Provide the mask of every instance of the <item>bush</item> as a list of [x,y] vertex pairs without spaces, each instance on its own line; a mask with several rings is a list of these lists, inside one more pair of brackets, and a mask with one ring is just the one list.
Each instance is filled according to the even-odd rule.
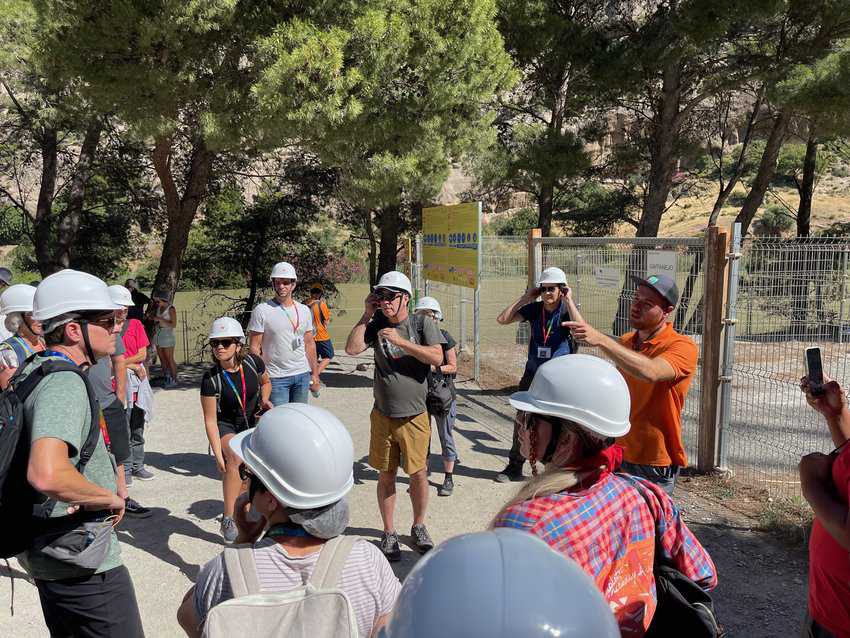
[[845,164],[835,164],[831,169],[831,175],[835,177],[846,177],[850,176],[850,168]]
[[486,235],[507,236],[521,236],[526,235],[530,229],[537,227],[539,217],[537,210],[529,207],[525,207],[510,213],[495,216],[487,225],[484,231]]
[[779,236],[793,227],[795,223],[788,210],[779,204],[770,204],[763,208],[761,213],[753,225],[753,231],[756,236]]

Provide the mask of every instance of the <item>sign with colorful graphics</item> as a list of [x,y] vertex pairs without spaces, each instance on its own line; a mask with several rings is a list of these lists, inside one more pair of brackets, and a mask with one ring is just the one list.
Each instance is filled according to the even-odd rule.
[[479,202],[427,208],[422,210],[423,228],[423,272],[426,279],[475,289],[478,285],[479,265],[479,246],[481,207]]

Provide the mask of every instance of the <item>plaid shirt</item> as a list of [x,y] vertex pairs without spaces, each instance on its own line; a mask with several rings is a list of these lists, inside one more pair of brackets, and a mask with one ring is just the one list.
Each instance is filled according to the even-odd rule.
[[564,491],[511,506],[497,517],[496,526],[522,529],[540,537],[554,549],[577,562],[596,582],[611,606],[624,637],[643,636],[655,612],[656,596],[653,563],[657,530],[664,559],[705,589],[712,589],[717,585],[716,569],[709,555],[682,520],[679,511],[664,491],[650,482],[627,475],[607,474],[588,489],[574,492]]

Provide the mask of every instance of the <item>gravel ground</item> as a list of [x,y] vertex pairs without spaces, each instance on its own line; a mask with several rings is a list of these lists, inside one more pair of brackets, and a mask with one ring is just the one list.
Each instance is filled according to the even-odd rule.
[[[214,461],[207,453],[197,389],[200,368],[186,368],[184,385],[172,390],[156,390],[156,416],[147,433],[147,462],[157,479],[133,484],[130,495],[154,510],[150,519],[125,519],[119,527],[123,558],[133,577],[147,636],[156,637],[180,636],[175,614],[185,591],[191,586],[201,565],[223,549],[218,530],[221,507],[221,492]],[[691,490],[684,480],[675,495],[694,531],[710,551],[719,569],[720,584],[715,595],[722,622],[733,636],[767,637],[797,634],[805,605],[806,555],[803,547],[792,547],[753,529],[754,522]],[[460,391],[456,440],[461,460],[455,471],[455,494],[449,498],[436,497],[436,485],[443,475],[435,470],[427,524],[436,543],[461,532],[484,529],[499,507],[514,494],[515,486],[497,484],[492,480],[504,464],[510,439],[511,413],[504,397],[469,386]],[[370,372],[355,372],[357,360],[343,356],[336,359],[323,377],[328,386],[314,403],[335,412],[349,428],[355,443],[355,486],[351,496],[352,516],[350,531],[376,541],[380,535],[380,521],[375,500],[376,473],[366,465],[369,432],[368,415],[372,405]],[[7,610],[0,612],[0,636],[35,637],[46,636],[35,587],[25,579],[16,561],[11,561],[11,574],[14,578],[14,619]],[[399,487],[397,523],[400,533],[407,534],[412,516],[402,477]],[[403,560],[393,566],[398,576],[403,579],[418,558],[404,535]],[[0,607],[5,607],[11,596],[9,570],[1,567]],[[432,455],[432,468],[439,469],[439,457]],[[435,433],[432,450],[440,451]]]

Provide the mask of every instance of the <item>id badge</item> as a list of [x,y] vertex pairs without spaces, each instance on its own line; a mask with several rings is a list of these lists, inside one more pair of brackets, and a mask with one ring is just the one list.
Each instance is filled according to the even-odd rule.
[[540,359],[547,359],[551,358],[551,347],[537,347],[537,357]]
[[292,351],[297,350],[303,346],[304,342],[303,337],[298,336],[294,338],[293,338],[291,343],[291,347]]

